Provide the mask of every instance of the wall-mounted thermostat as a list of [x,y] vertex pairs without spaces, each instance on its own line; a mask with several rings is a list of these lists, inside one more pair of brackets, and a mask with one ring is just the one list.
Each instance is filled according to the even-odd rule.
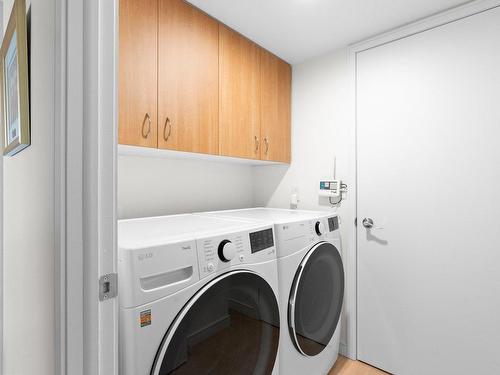
[[336,198],[340,197],[341,193],[342,184],[340,180],[321,180],[319,184],[319,196],[327,197],[332,198]]

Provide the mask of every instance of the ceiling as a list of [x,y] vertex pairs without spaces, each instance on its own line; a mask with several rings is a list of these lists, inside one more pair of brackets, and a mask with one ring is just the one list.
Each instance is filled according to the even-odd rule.
[[224,23],[248,37],[290,63],[297,63],[364,39],[394,28],[468,2],[463,0],[300,0],[188,0],[188,1]]

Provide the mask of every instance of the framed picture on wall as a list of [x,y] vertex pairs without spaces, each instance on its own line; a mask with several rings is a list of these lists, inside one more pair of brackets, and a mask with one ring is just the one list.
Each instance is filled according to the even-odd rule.
[[31,140],[30,129],[29,98],[28,42],[25,0],[15,0],[3,40],[0,52],[0,83],[1,93],[0,108],[4,131],[4,155],[10,156],[14,155],[30,145]]

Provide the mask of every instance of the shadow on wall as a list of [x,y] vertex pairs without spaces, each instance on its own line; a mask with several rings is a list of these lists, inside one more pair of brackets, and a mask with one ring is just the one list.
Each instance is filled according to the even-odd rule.
[[[261,167],[254,167],[253,176],[256,186],[253,187],[258,189],[258,194],[256,194],[257,189],[254,189],[253,198],[253,202],[254,206],[268,206],[276,192],[284,182],[284,178],[291,166],[287,164],[273,165]],[[291,189],[289,196],[294,193]]]
[[179,159],[150,158],[138,156],[118,156],[118,215],[119,219],[215,210],[244,208],[253,206],[253,167],[249,165],[233,164],[221,162]]
[[[301,163],[297,162],[292,165],[284,165],[262,166],[254,167],[253,176],[254,183],[253,202],[255,206],[264,206],[284,208],[294,208],[310,210],[329,210],[333,208],[337,209],[339,205],[332,205],[327,197],[322,197],[318,196],[319,180],[328,173],[322,175],[318,168],[311,166],[306,163]],[[291,201],[294,194],[298,199],[298,206],[292,206]],[[328,170],[329,165],[325,164],[324,170]],[[344,194],[344,201],[349,197]]]

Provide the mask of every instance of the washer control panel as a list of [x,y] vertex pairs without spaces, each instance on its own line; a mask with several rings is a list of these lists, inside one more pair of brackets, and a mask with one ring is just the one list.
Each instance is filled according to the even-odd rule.
[[234,265],[256,263],[268,260],[276,259],[276,251],[273,227],[265,227],[254,231],[239,232],[206,238],[197,240],[198,259],[200,278],[205,277],[213,273],[229,268]]
[[249,235],[250,241],[250,248],[252,254],[265,250],[274,246],[274,241],[273,228],[268,228],[270,229],[266,229],[250,233]]
[[236,253],[236,247],[231,241],[226,239],[219,243],[218,250],[218,255],[220,260],[224,262],[230,262],[234,257]]
[[323,222],[319,220],[317,221],[316,221],[314,225],[315,231],[318,236],[325,234],[325,226]]

